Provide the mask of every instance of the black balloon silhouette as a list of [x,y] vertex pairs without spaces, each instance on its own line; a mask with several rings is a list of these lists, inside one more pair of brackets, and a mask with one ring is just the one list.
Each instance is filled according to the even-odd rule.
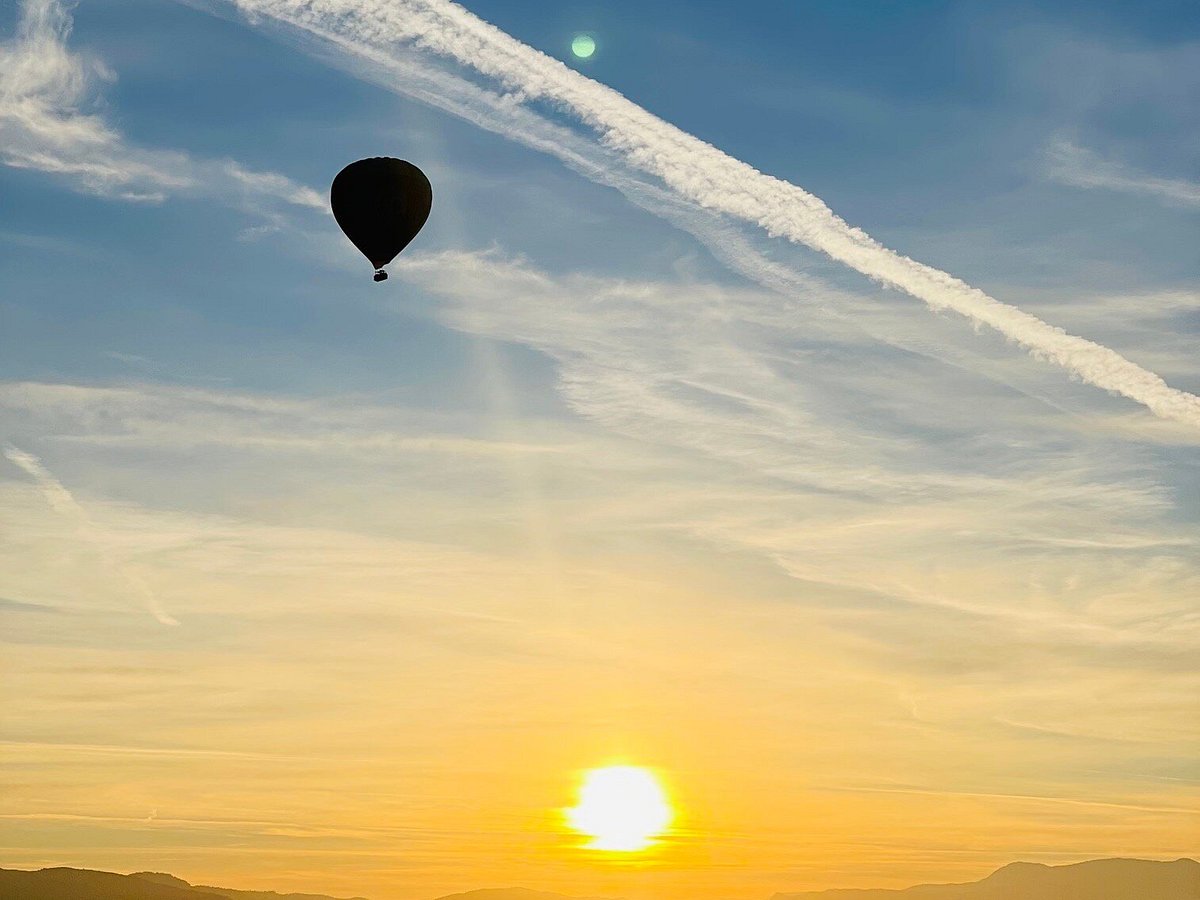
[[335,178],[331,190],[331,204],[335,220],[349,239],[375,267],[374,281],[384,281],[388,276],[383,270],[414,238],[428,219],[432,203],[432,190],[429,180],[419,168],[405,160],[377,157],[357,161],[345,167]]

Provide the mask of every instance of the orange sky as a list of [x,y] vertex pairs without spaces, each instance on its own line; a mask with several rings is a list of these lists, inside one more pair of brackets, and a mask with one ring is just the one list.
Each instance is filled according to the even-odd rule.
[[[184,551],[165,548],[149,577],[176,615],[213,624],[202,645],[143,613],[104,607],[46,617],[57,638],[75,635],[69,655],[47,655],[36,639],[37,610],[9,610],[34,636],[4,653],[6,726],[22,736],[6,745],[5,865],[167,870],[195,882],[278,890],[314,890],[416,900],[479,887],[518,885],[569,893],[651,897],[762,897],[779,890],[974,878],[1015,858],[1053,862],[1116,855],[1174,858],[1195,847],[1197,791],[1167,780],[1102,773],[1174,740],[1152,707],[1123,713],[1145,739],[1104,732],[1108,720],[1032,671],[989,687],[889,663],[889,652],[837,633],[835,614],[775,602],[778,579],[753,563],[696,558],[663,578],[637,567],[620,577],[584,556],[559,555],[552,571],[536,559],[494,559],[401,542],[356,542],[276,527],[234,532],[229,522],[146,521],[141,512],[97,505],[97,515],[119,534],[158,532]],[[675,830],[651,852],[627,856],[582,850],[562,822],[582,769],[612,763],[647,765],[660,770],[679,814]],[[84,578],[90,560],[48,551],[61,525],[29,486],[8,486],[5,507],[22,511],[30,542],[44,540],[48,555],[25,571],[30,579]],[[1092,673],[1087,691],[1121,690],[1118,679]],[[1030,721],[1029,692],[1055,721]],[[220,625],[221,610],[239,611],[236,629]],[[188,597],[205,597],[205,612],[188,609]]]

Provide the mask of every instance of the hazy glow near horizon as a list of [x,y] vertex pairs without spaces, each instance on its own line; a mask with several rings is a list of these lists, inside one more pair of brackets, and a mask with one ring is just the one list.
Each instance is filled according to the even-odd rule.
[[593,839],[586,846],[591,849],[620,852],[631,852],[646,849],[665,831],[673,818],[673,813],[664,790],[651,771],[638,767],[626,766],[614,766],[591,770],[586,773],[579,791],[578,805],[566,811],[568,822],[573,828]]

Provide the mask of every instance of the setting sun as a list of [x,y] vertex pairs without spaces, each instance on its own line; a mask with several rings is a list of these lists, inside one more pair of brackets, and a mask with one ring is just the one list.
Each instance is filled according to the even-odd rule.
[[651,771],[633,766],[614,766],[591,770],[586,773],[579,790],[578,805],[566,811],[569,825],[593,839],[587,846],[592,849],[630,852],[645,849],[667,828],[673,817],[665,792]]

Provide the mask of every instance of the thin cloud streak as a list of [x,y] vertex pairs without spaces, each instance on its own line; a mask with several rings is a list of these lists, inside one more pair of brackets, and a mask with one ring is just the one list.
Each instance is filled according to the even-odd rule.
[[290,756],[286,755],[205,749],[169,747],[150,747],[11,740],[0,740],[0,746],[16,750],[24,749],[35,750],[41,753],[77,753],[181,757],[192,757],[265,761],[289,761],[308,763],[322,760],[316,757]]
[[1170,387],[1162,378],[1103,346],[1074,335],[993,298],[949,274],[893,252],[834,214],[819,198],[790,183],[762,173],[656,117],[619,94],[521,42],[448,0],[402,0],[392,3],[363,0],[231,0],[253,20],[261,15],[312,33],[370,61],[388,57],[394,43],[409,43],[499,81],[510,93],[511,103],[547,102],[571,114],[598,133],[601,143],[635,168],[660,179],[675,194],[706,208],[758,225],[770,235],[815,249],[884,285],[903,290],[936,310],[951,310],[994,329],[1040,359],[1056,363],[1088,383],[1139,402],[1159,416],[1200,428],[1200,397]]
[[[343,454],[371,458],[399,453],[486,459],[495,457],[561,455],[572,449],[567,441],[500,440],[455,434],[449,421],[417,422],[414,417],[387,405],[343,402],[334,404],[149,384],[135,384],[113,387],[85,387],[27,382],[0,384],[0,411],[51,419],[64,430],[54,436],[58,440],[95,446],[124,447],[214,447],[311,454]],[[96,431],[87,421],[95,408],[102,407],[111,428]]]
[[8,443],[3,448],[3,454],[9,461],[34,479],[49,505],[58,513],[75,524],[81,537],[100,551],[100,557],[104,565],[119,576],[141,597],[148,612],[162,625],[175,626],[181,624],[163,609],[154,592],[142,578],[114,558],[109,543],[101,534],[84,509],[66,487],[44,466],[39,458]]
[[1108,190],[1154,197],[1177,205],[1200,206],[1200,183],[1159,177],[1106,159],[1094,152],[1064,139],[1058,139],[1051,144],[1046,155],[1046,174],[1053,180],[1079,188]]
[[910,788],[840,787],[828,787],[823,790],[834,792],[884,794],[902,794],[947,797],[965,797],[1003,801],[1064,804],[1076,806],[1091,807],[1194,816],[1196,811],[1190,807],[1158,806],[1087,800],[1066,797],[965,791]]

